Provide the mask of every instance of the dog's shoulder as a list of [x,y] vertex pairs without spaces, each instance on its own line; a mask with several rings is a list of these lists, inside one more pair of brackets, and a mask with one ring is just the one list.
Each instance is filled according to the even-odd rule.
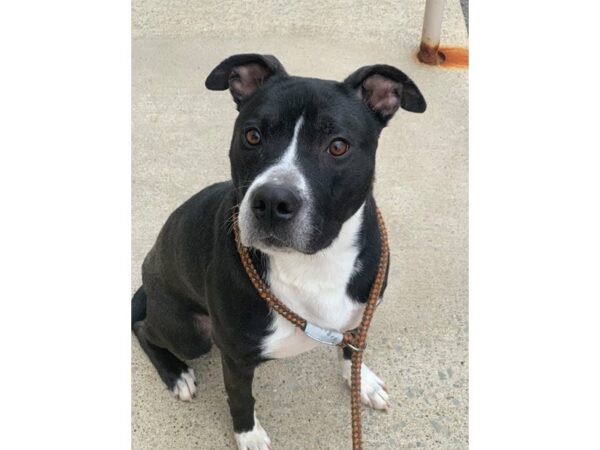
[[148,275],[153,274],[160,277],[163,281],[174,285],[181,284],[183,279],[188,280],[185,284],[196,284],[203,280],[197,280],[198,275],[204,272],[206,266],[215,252],[216,240],[221,232],[220,228],[226,229],[228,219],[227,215],[231,209],[233,193],[233,185],[231,181],[213,184],[203,189],[187,200],[171,213],[162,228],[153,247],[144,261],[143,272]]
[[[354,272],[347,286],[348,295],[357,301],[363,303],[367,301],[371,287],[376,276],[379,260],[381,253],[381,236],[377,216],[377,206],[374,197],[369,195],[364,207],[364,219],[359,233],[357,238],[358,242],[357,245],[360,250],[358,255],[356,264],[357,268]],[[384,281],[384,285],[381,294],[383,296],[387,281],[387,272]]]

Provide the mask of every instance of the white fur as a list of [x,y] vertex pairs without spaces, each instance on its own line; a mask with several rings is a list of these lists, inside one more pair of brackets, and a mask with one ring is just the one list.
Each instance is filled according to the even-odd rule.
[[251,431],[240,433],[235,433],[234,436],[239,450],[271,450],[271,442],[267,434],[260,424],[254,412],[254,420],[255,424],[253,429]]
[[[303,254],[298,252],[281,252],[265,250],[269,258],[268,282],[273,293],[293,311],[309,321],[323,327],[343,332],[354,328],[359,325],[364,306],[347,296],[347,284],[356,269],[355,265],[359,250],[357,246],[357,238],[362,224],[364,204],[353,216],[344,223],[339,234],[329,247],[312,255]],[[271,326],[272,334],[265,339],[263,346],[263,354],[270,358],[282,358],[295,355],[313,349],[318,343],[310,338],[284,318],[274,312]]]
[[291,141],[279,160],[255,178],[245,195],[240,205],[239,216],[240,237],[244,246],[255,247],[263,250],[254,234],[254,229],[253,225],[254,219],[251,206],[251,201],[253,193],[258,187],[266,183],[277,183],[293,186],[297,189],[303,205],[294,218],[295,224],[294,243],[299,249],[306,243],[311,227],[310,221],[312,206],[312,200],[306,179],[297,165],[298,151],[297,147],[299,134],[304,121],[302,115],[296,123]]
[[[382,410],[386,410],[390,407],[389,400],[389,396],[385,383],[363,363],[361,369],[361,401],[365,404],[375,409]],[[343,359],[339,351],[342,376],[346,381],[349,387],[351,387],[351,361]]]
[[177,381],[175,385],[171,390],[172,394],[177,398],[184,401],[191,401],[196,393],[195,375],[193,369],[189,368],[186,372],[183,372]]

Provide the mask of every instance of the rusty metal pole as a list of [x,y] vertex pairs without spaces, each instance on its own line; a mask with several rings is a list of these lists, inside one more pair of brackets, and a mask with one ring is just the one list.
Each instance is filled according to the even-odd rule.
[[420,50],[417,56],[421,62],[432,65],[436,65],[443,61],[443,57],[438,51],[440,43],[443,14],[446,0],[427,0],[426,3]]

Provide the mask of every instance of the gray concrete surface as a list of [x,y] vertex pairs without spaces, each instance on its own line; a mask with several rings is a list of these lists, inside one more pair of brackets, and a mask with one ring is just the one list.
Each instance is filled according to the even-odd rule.
[[[394,0],[359,2],[209,1],[135,0],[133,4],[133,125],[132,292],[140,282],[140,265],[170,211],[207,184],[229,178],[227,148],[236,112],[228,94],[204,90],[203,81],[213,66],[230,54],[253,51],[276,54],[290,73],[340,80],[362,64],[390,63],[406,71],[417,83],[428,100],[429,110],[421,116],[400,111],[382,135],[377,160],[376,196],[388,224],[392,251],[391,281],[386,296],[373,321],[366,361],[389,385],[393,404],[388,414],[364,410],[364,449],[465,449],[468,445],[468,377],[467,232],[468,72],[420,66],[413,56],[420,39],[424,1]],[[256,410],[276,449],[350,449],[349,394],[339,375],[334,349],[320,348],[295,358],[266,364],[258,369],[255,384]],[[136,341],[132,339],[132,448],[137,449],[234,449],[234,445],[217,349],[192,363],[198,377],[198,395],[193,403],[176,402],[166,390]],[[459,0],[451,0],[446,9],[443,36],[444,44],[467,45],[467,34]]]

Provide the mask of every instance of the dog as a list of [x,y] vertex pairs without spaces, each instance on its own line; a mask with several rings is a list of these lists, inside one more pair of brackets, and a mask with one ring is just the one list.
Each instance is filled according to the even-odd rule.
[[[233,227],[239,225],[240,242],[251,250],[254,265],[273,293],[290,309],[318,327],[343,332],[358,327],[377,269],[381,246],[373,189],[376,151],[380,133],[399,108],[418,114],[426,110],[426,101],[416,85],[405,73],[387,64],[361,67],[341,82],[288,75],[279,60],[272,55],[240,54],[227,58],[211,71],[204,84],[210,90],[229,90],[238,110],[230,146],[231,180],[209,186],[190,198],[171,214],[142,265],[142,285],[132,298],[132,329],[164,383],[176,398],[190,402],[197,392],[194,372],[185,362],[209,352],[212,342],[220,349],[224,379],[233,425],[234,437],[239,449],[271,449],[271,442],[255,414],[252,384],[255,368],[265,361],[294,356],[321,344],[268,307],[252,285],[239,258]],[[389,399],[385,384],[366,365],[362,366],[361,401],[376,409],[387,409]],[[339,350],[343,378],[350,384],[350,348]]]

